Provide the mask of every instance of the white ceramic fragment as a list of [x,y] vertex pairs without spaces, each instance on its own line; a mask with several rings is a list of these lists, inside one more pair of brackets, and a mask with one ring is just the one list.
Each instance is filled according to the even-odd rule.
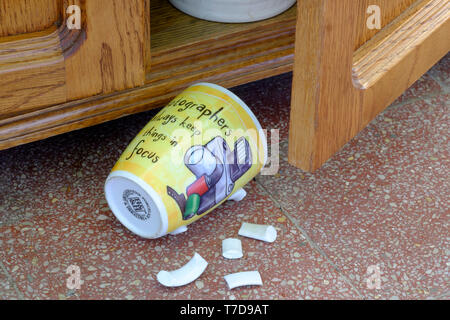
[[180,227],[169,233],[171,235],[175,235],[183,233],[187,231],[188,230],[187,226],[184,225]]
[[222,251],[223,257],[227,258],[228,259],[238,259],[242,257],[243,256],[241,240],[233,238],[229,238],[222,241]]
[[243,200],[247,194],[245,190],[242,188],[238,190],[233,194],[233,195],[228,198],[228,200],[236,201],[237,202]]
[[171,271],[167,271],[161,270],[157,275],[157,280],[163,285],[169,287],[176,287],[185,285],[190,283],[197,279],[204,271],[208,265],[207,261],[202,258],[199,254],[195,253],[194,257],[185,265],[177,270]]
[[239,235],[251,238],[268,242],[273,242],[276,240],[277,234],[276,229],[272,226],[262,225],[247,223],[244,222],[241,227],[238,233]]
[[241,272],[227,275],[224,277],[226,282],[227,282],[229,289],[231,289],[242,286],[258,285],[262,285],[262,280],[259,272],[257,271],[248,271],[244,272]]

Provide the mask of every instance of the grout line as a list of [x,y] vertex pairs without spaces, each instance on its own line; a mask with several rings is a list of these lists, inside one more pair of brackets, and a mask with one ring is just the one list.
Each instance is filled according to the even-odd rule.
[[7,278],[9,283],[14,289],[19,298],[19,300],[24,300],[24,296],[23,295],[18,288],[17,285],[10,274],[8,272],[6,268],[2,262],[0,260],[0,272],[4,272],[3,273]]
[[364,299],[365,297],[361,293],[356,287],[351,280],[350,280],[345,276],[340,268],[334,263],[331,260],[321,248],[312,240],[304,229],[303,229],[280,203],[277,199],[275,199],[271,193],[267,190],[261,182],[256,179],[256,182],[260,189],[269,196],[269,197],[282,212],[294,225],[302,234],[305,238],[309,245],[322,256],[323,256],[328,263],[334,268],[347,284],[349,284],[352,289],[358,294],[360,298]]
[[[439,79],[433,75],[434,74],[430,71],[438,64],[436,64],[425,73],[422,77],[417,80],[418,82],[423,76],[427,75],[434,81],[439,85],[441,90],[438,92],[429,94],[425,94],[407,99],[408,100],[398,103],[393,103],[386,108],[397,108],[409,103],[413,103],[428,98],[434,98],[440,95],[444,94],[448,94],[450,91],[448,86]],[[405,90],[404,94],[409,88]]]
[[431,73],[429,73],[430,77],[436,82],[438,83],[438,84],[441,88],[441,94],[448,94],[449,92],[450,91],[448,86],[439,79],[436,77]]
[[426,99],[431,99],[447,93],[445,89],[442,89],[445,87],[439,83],[438,83],[441,87],[441,91],[440,91],[436,93],[421,95],[417,97],[410,98],[405,101],[391,104],[382,111],[379,113],[381,114],[386,110],[389,108],[395,109],[400,108],[408,104],[414,103],[419,101],[423,101]]
[[448,53],[447,55],[443,57],[440,61],[431,68],[430,69],[427,73],[432,79],[438,83],[442,90],[444,94],[448,94],[450,92],[449,87],[438,78],[433,75],[433,72],[430,71],[437,66],[442,60],[446,59],[450,59],[446,57],[448,56],[450,57],[450,56]]

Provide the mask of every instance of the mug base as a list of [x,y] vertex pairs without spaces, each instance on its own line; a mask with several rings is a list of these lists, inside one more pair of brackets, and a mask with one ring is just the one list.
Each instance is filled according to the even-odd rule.
[[110,174],[105,183],[105,193],[106,199],[110,208],[114,214],[125,227],[134,233],[145,238],[158,238],[167,234],[167,214],[164,206],[158,194],[152,188],[140,178],[126,171],[115,171]]

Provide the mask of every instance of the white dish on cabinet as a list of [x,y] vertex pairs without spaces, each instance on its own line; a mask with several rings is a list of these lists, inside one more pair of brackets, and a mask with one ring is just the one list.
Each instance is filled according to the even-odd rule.
[[296,0],[169,0],[176,8],[192,16],[202,19],[211,21],[233,23],[239,23],[257,21],[269,18],[277,15],[285,11],[295,4]]

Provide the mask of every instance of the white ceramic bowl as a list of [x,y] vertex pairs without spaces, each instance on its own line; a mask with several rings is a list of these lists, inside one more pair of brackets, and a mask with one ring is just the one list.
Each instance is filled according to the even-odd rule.
[[219,22],[236,23],[251,22],[266,19],[277,15],[289,9],[297,0],[169,0],[176,8],[190,15],[201,19]]

